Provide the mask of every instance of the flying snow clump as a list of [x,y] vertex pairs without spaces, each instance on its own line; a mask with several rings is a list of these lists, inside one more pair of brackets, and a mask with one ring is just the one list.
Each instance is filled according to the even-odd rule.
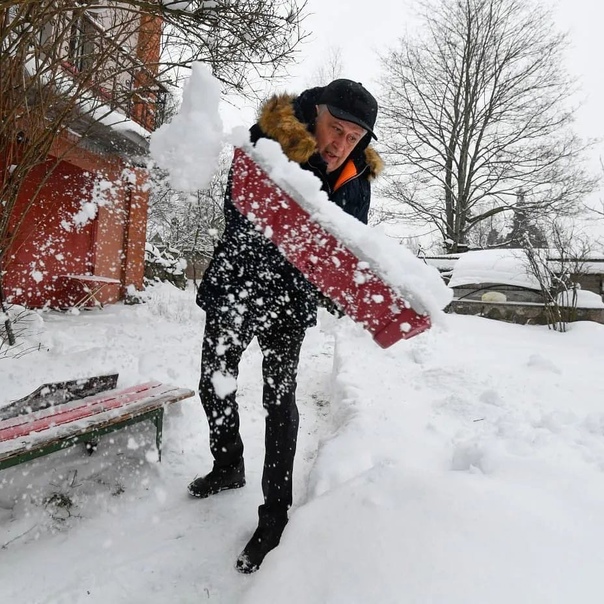
[[150,152],[153,159],[161,169],[168,171],[171,184],[174,189],[185,191],[203,190],[207,187],[218,166],[218,159],[224,143],[223,125],[219,113],[220,96],[221,92],[219,82],[214,78],[206,67],[199,63],[193,63],[191,75],[184,88],[182,105],[179,111],[169,123],[162,126],[151,135]]

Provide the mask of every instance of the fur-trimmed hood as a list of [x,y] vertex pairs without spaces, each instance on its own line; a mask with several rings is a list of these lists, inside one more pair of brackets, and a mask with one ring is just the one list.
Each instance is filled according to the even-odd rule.
[[[259,112],[258,125],[265,135],[278,142],[289,159],[300,164],[306,163],[317,150],[316,142],[306,123],[302,121],[297,117],[294,104],[296,97],[290,94],[280,94],[273,96],[262,105]],[[370,172],[370,180],[376,177],[382,172],[384,165],[382,159],[373,147],[367,146],[363,152],[364,158]]]

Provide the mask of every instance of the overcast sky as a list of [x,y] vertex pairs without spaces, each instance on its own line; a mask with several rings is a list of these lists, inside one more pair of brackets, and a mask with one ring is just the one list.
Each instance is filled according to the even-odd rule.
[[[395,45],[399,37],[414,28],[414,0],[308,0],[309,15],[303,24],[309,36],[300,49],[296,62],[289,69],[290,76],[287,80],[267,84],[268,89],[297,92],[314,84],[313,77],[330,55],[331,49],[340,49],[343,66],[343,76],[360,81],[371,90],[377,90],[376,84],[380,69],[378,54]],[[604,20],[604,5],[598,0],[544,0],[544,4],[552,8],[558,27],[569,34],[571,45],[567,54],[567,68],[572,75],[578,78],[581,87],[583,104],[577,113],[577,131],[582,137],[604,138],[604,69],[601,64],[604,53],[604,35],[602,31]],[[255,117],[255,105],[249,102],[239,111],[225,110],[225,118],[228,126],[245,125]],[[599,158],[604,156],[604,141],[597,146],[592,155],[594,166],[599,166]],[[379,118],[377,128],[379,133]]]
[[[309,15],[304,23],[305,28],[310,34],[305,44],[301,47],[297,61],[290,69],[290,77],[286,81],[268,83],[268,90],[298,92],[314,84],[313,77],[329,56],[331,49],[340,49],[343,66],[343,76],[360,81],[370,90],[376,91],[380,68],[378,54],[395,45],[399,37],[414,29],[414,0],[308,0]],[[591,152],[591,168],[600,171],[599,159],[604,157],[604,69],[601,64],[604,53],[604,6],[600,0],[543,0],[544,5],[552,8],[557,26],[569,34],[570,44],[567,55],[567,70],[579,80],[583,104],[577,112],[576,130],[581,137],[603,139]],[[255,117],[255,105],[251,103],[242,111],[227,110],[226,125],[248,125]],[[589,199],[596,205],[604,194],[598,192]],[[379,137],[379,116],[376,130]]]
[[[291,71],[293,77],[285,87],[294,91],[312,84],[312,77],[332,48],[340,48],[344,67],[344,76],[361,81],[369,88],[378,78],[380,67],[377,55],[396,43],[397,39],[408,30],[413,30],[413,0],[307,0],[311,13],[305,23],[306,29],[312,32],[309,40],[301,52],[301,59]],[[544,4],[552,8],[558,27],[569,33],[571,45],[567,54],[567,69],[579,79],[585,100],[584,104],[577,114],[577,129],[582,136],[604,138],[604,68],[601,61],[604,56],[604,4],[599,0],[544,0]],[[604,155],[604,143],[599,145],[596,155]]]

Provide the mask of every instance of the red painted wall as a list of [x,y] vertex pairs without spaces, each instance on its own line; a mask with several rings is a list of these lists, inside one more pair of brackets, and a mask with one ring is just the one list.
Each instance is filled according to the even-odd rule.
[[[129,285],[142,290],[144,271],[144,255],[148,194],[144,192],[146,179],[144,170],[130,168],[125,175],[126,164],[119,156],[93,152],[80,145],[76,135],[65,131],[54,141],[50,156],[63,159],[51,174],[49,169],[54,159],[32,170],[23,184],[11,224],[14,239],[10,245],[3,265],[5,294],[10,302],[34,308],[46,306],[64,308],[71,306],[81,296],[83,289],[76,283],[70,283],[60,276],[69,274],[85,274],[114,278],[121,283],[108,285],[98,297],[103,303],[114,302],[123,298]],[[141,70],[135,85],[147,89],[157,71],[162,25],[161,19],[142,16],[136,54],[148,70]],[[113,182],[112,190],[93,218],[80,225],[74,219],[82,209],[82,202],[90,201],[99,178]],[[151,128],[154,123],[155,97],[147,95],[146,91],[136,103],[133,118]],[[28,209],[28,202],[36,188],[47,176],[46,181],[32,207]],[[14,156],[7,163],[17,163],[18,157]]]
[[[21,190],[18,206],[11,223],[11,231],[16,235],[5,261],[5,292],[10,302],[33,308],[47,307],[68,308],[81,298],[84,292],[84,286],[61,276],[72,274],[103,276],[116,279],[121,283],[107,285],[97,298],[103,303],[115,302],[123,298],[129,285],[142,290],[144,271],[144,251],[148,194],[143,192],[146,177],[144,170],[127,168],[119,158],[98,156],[83,152],[67,155],[70,161],[63,161],[49,174],[51,161],[31,171]],[[45,177],[49,178],[20,223],[35,188]],[[94,209],[89,203],[101,201]]]
[[15,237],[7,255],[4,267],[6,271],[5,281],[6,293],[9,301],[30,307],[55,306],[59,305],[60,285],[57,278],[62,274],[91,272],[93,264],[95,222],[75,229],[73,218],[80,208],[81,202],[90,193],[91,181],[85,172],[63,161],[50,175],[35,203],[28,209],[28,201],[39,182],[46,177],[52,161],[31,171],[22,188],[16,209],[11,220],[11,232]]

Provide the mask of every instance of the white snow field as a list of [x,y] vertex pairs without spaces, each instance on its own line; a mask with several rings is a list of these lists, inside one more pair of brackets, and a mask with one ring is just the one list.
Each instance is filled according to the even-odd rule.
[[[603,595],[604,531],[604,327],[593,323],[574,323],[566,334],[549,331],[546,327],[510,325],[476,317],[449,316],[429,331],[382,351],[360,327],[321,311],[319,325],[308,332],[300,365],[298,394],[301,424],[295,475],[295,503],[282,542],[253,576],[242,576],[233,563],[255,527],[263,454],[263,421],[259,349],[254,342],[243,359],[239,388],[248,478],[247,487],[205,500],[192,499],[185,490],[189,480],[211,467],[204,413],[197,397],[172,405],[166,417],[162,463],[157,462],[153,424],[140,424],[103,437],[96,453],[88,457],[79,446],[0,472],[0,602],[8,604],[77,603],[269,603],[316,604],[385,603],[508,604],[601,603]],[[116,305],[73,315],[50,312],[32,315],[24,346],[41,345],[18,358],[0,358],[2,404],[25,395],[42,383],[118,371],[123,387],[152,379],[196,389],[204,314],[195,306],[193,292],[162,285],[148,289],[144,305]]]

